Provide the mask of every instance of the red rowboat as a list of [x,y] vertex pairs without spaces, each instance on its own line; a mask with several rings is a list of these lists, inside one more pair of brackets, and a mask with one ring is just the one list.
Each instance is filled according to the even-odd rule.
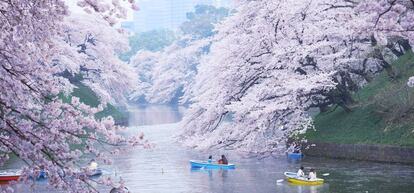
[[14,181],[18,180],[21,175],[21,172],[17,171],[18,172],[6,171],[0,171],[0,181]]

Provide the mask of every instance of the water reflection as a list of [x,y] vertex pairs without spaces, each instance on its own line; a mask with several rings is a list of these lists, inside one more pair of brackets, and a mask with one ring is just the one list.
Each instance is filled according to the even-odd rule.
[[276,188],[276,192],[301,193],[329,193],[329,186],[328,184],[309,186],[296,185],[288,183],[286,184],[277,186]]
[[228,173],[229,172],[230,172],[235,169],[205,169],[195,168],[191,168],[190,171],[193,172],[207,173],[209,177],[210,180],[214,179],[213,178],[213,174],[218,177],[225,178],[227,177]]
[[185,108],[180,106],[153,105],[149,105],[151,106],[132,106],[128,109],[129,111],[129,125],[134,126],[147,125],[162,124],[175,123],[180,121]]

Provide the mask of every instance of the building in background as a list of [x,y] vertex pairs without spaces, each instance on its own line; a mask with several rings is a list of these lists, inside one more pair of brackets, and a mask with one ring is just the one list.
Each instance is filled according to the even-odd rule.
[[133,21],[127,21],[122,23],[122,27],[132,32],[141,32],[164,28],[172,29],[176,29],[182,23],[186,20],[186,13],[194,10],[194,6],[201,4],[213,5],[217,7],[231,7],[232,3],[231,4],[232,0],[140,0],[136,2],[140,8],[140,10],[134,13],[134,17]]

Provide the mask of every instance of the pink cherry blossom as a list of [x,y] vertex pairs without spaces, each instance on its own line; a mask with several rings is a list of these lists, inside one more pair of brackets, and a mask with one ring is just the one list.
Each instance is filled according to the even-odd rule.
[[[63,103],[58,94],[69,94],[75,86],[68,79],[71,75],[83,73],[85,79],[83,83],[93,88],[102,99],[102,103],[118,101],[123,101],[123,95],[129,92],[132,88],[132,81],[135,77],[130,73],[128,67],[118,59],[115,53],[116,49],[124,49],[126,43],[119,33],[105,22],[105,17],[114,20],[119,16],[124,16],[125,8],[118,4],[114,4],[110,1],[83,0],[76,2],[79,6],[92,10],[89,15],[85,13],[71,13],[63,0],[55,0],[35,1],[29,0],[0,1],[0,91],[0,129],[0,148],[3,153],[0,160],[2,165],[8,158],[8,154],[14,154],[26,163],[23,169],[22,182],[29,183],[29,177],[39,171],[39,167],[44,167],[47,172],[50,186],[72,192],[86,192],[97,191],[90,185],[91,181],[85,177],[86,171],[79,169],[78,162],[86,152],[101,159],[105,159],[112,152],[99,152],[100,146],[113,145],[128,145],[132,139],[137,144],[143,144],[139,137],[127,138],[120,136],[116,132],[120,127],[114,125],[112,118],[96,119],[92,115],[103,107],[94,108],[90,107],[80,102],[78,98],[73,97],[71,103]],[[69,144],[84,144],[78,148],[71,148]],[[99,68],[100,72],[90,73],[85,71]],[[13,191],[9,186],[3,190],[7,192]],[[87,42],[81,42],[86,38],[92,38]],[[118,38],[117,42],[110,38]]]

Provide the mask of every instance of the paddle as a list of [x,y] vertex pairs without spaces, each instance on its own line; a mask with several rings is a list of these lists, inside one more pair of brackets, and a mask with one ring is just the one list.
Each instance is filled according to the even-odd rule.
[[331,174],[327,173],[323,173],[325,174],[322,174],[322,176],[329,176]]

